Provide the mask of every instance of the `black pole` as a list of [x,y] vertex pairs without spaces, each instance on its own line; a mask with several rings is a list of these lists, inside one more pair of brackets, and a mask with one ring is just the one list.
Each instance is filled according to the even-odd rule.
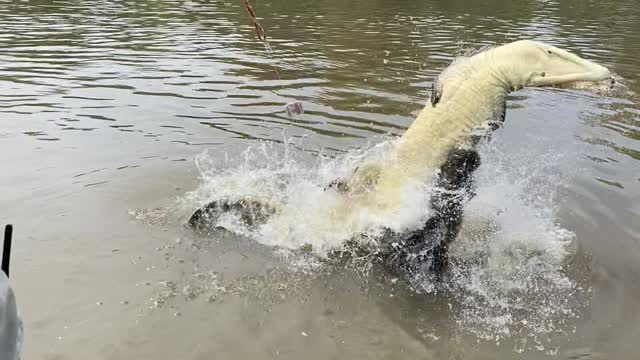
[[2,258],[1,268],[5,273],[8,278],[9,276],[9,271],[10,259],[11,247],[13,227],[10,224],[5,226],[4,238]]

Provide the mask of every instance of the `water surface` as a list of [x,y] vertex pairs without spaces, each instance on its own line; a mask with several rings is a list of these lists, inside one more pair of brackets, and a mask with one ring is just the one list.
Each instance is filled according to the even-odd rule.
[[[640,357],[635,341],[640,335],[640,226],[640,111],[636,94],[640,89],[640,8],[636,1],[351,1],[258,1],[254,6],[269,37],[271,53],[258,40],[240,1],[0,1],[0,190],[1,220],[17,226],[12,278],[26,325],[25,358],[54,359],[92,358],[207,359],[211,358],[360,359],[383,358],[550,358],[633,359]],[[242,151],[269,141],[274,160],[285,146],[296,160],[286,168],[276,164],[270,169],[300,183],[326,175],[317,164],[318,153],[337,158],[381,142],[385,134],[401,134],[427,99],[432,79],[463,49],[522,38],[544,40],[603,64],[624,79],[626,90],[609,96],[568,90],[524,90],[511,95],[506,124],[481,151],[480,190],[471,211],[493,206],[509,210],[500,220],[507,232],[495,245],[510,244],[518,233],[538,241],[539,248],[499,258],[510,276],[487,278],[505,268],[477,267],[478,278],[463,273],[459,293],[419,295],[359,267],[329,268],[308,257],[288,257],[252,239],[222,234],[212,238],[195,235],[183,227],[187,194],[215,191],[193,163],[198,155],[219,164],[225,151],[231,160],[223,168],[238,176],[256,174],[257,165],[238,169]],[[561,268],[541,273],[546,283],[526,282],[532,270],[514,271],[522,255],[550,254],[563,234],[575,239],[576,255]],[[301,100],[306,114],[294,119],[284,116],[283,104]],[[512,291],[520,284],[551,286],[527,289],[521,299]],[[469,243],[460,242],[461,258],[473,253]],[[252,163],[269,159],[257,152]]]

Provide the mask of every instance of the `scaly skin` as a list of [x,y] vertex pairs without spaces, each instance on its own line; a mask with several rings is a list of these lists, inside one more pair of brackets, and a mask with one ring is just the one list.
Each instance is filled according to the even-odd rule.
[[[290,225],[292,221],[306,224],[307,228],[312,229],[317,242],[330,249],[341,244],[344,239],[348,239],[367,230],[369,226],[381,224],[398,214],[402,216],[403,204],[403,194],[408,184],[429,181],[429,176],[444,164],[449,154],[463,153],[469,146],[473,147],[476,129],[485,126],[503,112],[506,97],[509,92],[527,86],[554,86],[580,81],[600,81],[611,77],[606,68],[549,45],[531,41],[519,41],[484,51],[472,56],[458,59],[442,73],[437,82],[439,100],[428,104],[386,157],[380,161],[363,164],[348,181],[335,181],[333,185],[339,192],[330,194],[309,213],[300,213],[297,208],[272,206],[273,221],[268,222],[270,241],[281,246],[295,247],[305,242],[304,236],[289,232],[300,230]],[[420,239],[433,237],[433,228],[450,228],[440,256],[446,258],[446,246],[456,235],[455,223],[459,222],[462,215],[461,204],[453,204],[452,211],[440,211],[431,204],[432,216],[423,227],[423,233]],[[461,165],[461,172],[466,165],[469,178],[480,159],[471,164]],[[439,180],[442,185],[451,182],[446,173]],[[234,206],[223,205],[223,210]],[[461,184],[451,184],[454,189]],[[457,166],[455,161],[449,165]]]
[[400,192],[408,182],[422,182],[441,165],[449,152],[458,147],[464,147],[474,130],[484,126],[501,110],[509,92],[528,86],[552,86],[578,81],[599,81],[611,77],[607,69],[558,48],[537,42],[523,40],[487,50],[468,58],[459,59],[443,72],[438,81],[442,86],[442,94],[435,106],[429,102],[398,142],[387,158],[378,163],[362,165],[349,181],[350,195],[363,201],[362,205],[391,210],[399,208]]
[[369,188],[367,199],[380,207],[396,208],[401,205],[397,201],[403,185],[411,181],[424,181],[428,179],[428,174],[441,165],[449,152],[456,147],[464,146],[465,141],[473,131],[494,117],[502,107],[509,89],[510,83],[503,82],[490,67],[486,66],[490,50],[473,57],[459,60],[441,76],[440,80],[444,83],[442,97],[434,107],[429,101],[411,126],[398,141],[393,150],[381,163],[365,165],[356,172],[350,182],[349,187],[354,193]]
[[[446,78],[442,97],[435,107],[428,103],[411,126],[405,133],[398,142],[390,157],[393,161],[390,165],[384,167],[378,183],[379,191],[385,191],[390,187],[397,187],[399,181],[405,181],[420,178],[424,179],[425,172],[435,168],[441,164],[448,153],[455,147],[460,146],[473,130],[492,118],[505,100],[508,91],[495,77],[490,71],[480,69],[478,58],[474,61],[466,60],[467,64],[457,64],[455,74],[448,73]],[[452,83],[460,86],[448,86]],[[426,139],[431,140],[425,144]]]

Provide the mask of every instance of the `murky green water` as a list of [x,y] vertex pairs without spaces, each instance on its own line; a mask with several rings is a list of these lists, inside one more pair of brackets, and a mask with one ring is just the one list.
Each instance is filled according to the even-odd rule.
[[[25,359],[226,359],[239,358],[379,359],[424,358],[453,359],[538,358],[639,359],[637,343],[640,333],[640,109],[637,94],[640,90],[640,4],[636,1],[314,1],[260,0],[254,5],[270,40],[271,54],[258,41],[240,1],[0,1],[0,221],[16,224],[12,277],[25,323]],[[418,295],[355,269],[288,267],[292,261],[249,239],[228,236],[201,239],[182,227],[181,213],[161,216],[200,182],[192,160],[206,149],[227,151],[233,157],[262,138],[276,142],[293,137],[299,153],[338,155],[380,140],[382,133],[401,134],[427,99],[432,79],[464,48],[522,38],[544,40],[603,64],[622,77],[627,90],[608,97],[579,91],[525,90],[511,95],[506,125],[481,152],[486,159],[481,200],[506,191],[508,181],[491,188],[491,178],[528,179],[527,186],[555,193],[543,214],[552,214],[550,222],[576,234],[577,254],[561,273],[572,283],[562,300],[562,289],[529,291],[524,299],[509,298],[505,308],[482,312],[483,305],[455,295]],[[283,104],[301,100],[306,114],[293,120],[283,115]],[[520,319],[506,334],[499,325],[502,315]],[[526,317],[528,304],[546,304],[545,312]],[[524,220],[512,220],[527,232],[537,231]],[[500,202],[515,214],[523,209]],[[534,329],[521,321],[540,325]]]

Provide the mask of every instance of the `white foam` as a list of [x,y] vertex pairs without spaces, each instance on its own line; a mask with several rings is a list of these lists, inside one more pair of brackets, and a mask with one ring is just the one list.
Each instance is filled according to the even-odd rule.
[[563,273],[563,267],[571,257],[574,234],[557,223],[556,192],[565,177],[553,169],[561,163],[566,154],[562,150],[533,155],[525,149],[508,153],[486,145],[482,150],[483,164],[476,175],[478,184],[477,196],[470,201],[465,210],[465,222],[463,231],[451,248],[451,255],[454,260],[453,279],[448,285],[455,294],[460,307],[456,318],[462,326],[485,338],[498,339],[510,336],[515,329],[526,337],[532,337],[536,343],[540,334],[548,334],[562,324],[560,320],[574,315],[575,305],[569,301],[578,289],[577,285]]
[[[575,284],[563,274],[563,266],[572,253],[568,250],[573,238],[572,233],[558,225],[556,219],[555,194],[562,177],[554,169],[562,162],[563,152],[545,150],[544,154],[532,154],[526,149],[507,153],[493,144],[481,147],[483,163],[477,173],[477,196],[467,205],[463,231],[451,248],[453,278],[447,286],[455,295],[459,308],[457,317],[460,325],[485,337],[507,337],[514,327],[523,327],[534,335],[554,330],[551,319],[558,315],[571,315],[573,310],[566,298],[576,290]],[[378,211],[374,208],[361,208],[350,213],[342,210],[350,209],[343,196],[325,188],[332,180],[349,176],[362,160],[379,157],[387,151],[393,140],[379,138],[377,144],[336,157],[312,156],[294,149],[292,144],[255,143],[239,156],[232,156],[221,153],[205,152],[196,160],[202,176],[201,187],[186,196],[184,204],[191,209],[216,199],[239,199],[250,197],[276,204],[280,213],[259,228],[247,228],[234,216],[221,217],[218,224],[238,233],[250,236],[260,243],[277,248],[294,267],[299,267],[310,258],[296,258],[289,250],[310,244],[316,256],[325,256],[329,250],[339,247],[357,235],[364,234],[365,238],[376,239],[383,227],[399,230],[415,228],[423,224],[428,215],[429,184],[409,184],[402,192],[404,208],[391,213]],[[421,290],[431,291],[433,286],[425,281]]]
[[312,158],[291,150],[292,144],[257,143],[235,158],[222,153],[205,152],[196,160],[203,179],[203,186],[186,196],[186,205],[197,206],[219,199],[235,199],[252,198],[273,204],[278,210],[278,214],[261,227],[253,229],[247,228],[234,216],[222,216],[217,224],[235,232],[251,236],[263,244],[281,248],[294,249],[304,245],[311,245],[316,254],[322,256],[332,249],[342,246],[344,242],[362,234],[374,236],[380,234],[383,227],[400,230],[415,228],[424,222],[429,192],[423,184],[408,184],[401,194],[405,206],[397,211],[388,212],[372,207],[361,207],[353,212],[351,201],[335,191],[325,189],[333,180],[350,176],[363,158],[371,159],[381,156],[392,140],[386,139],[373,146],[335,158],[320,156]]

